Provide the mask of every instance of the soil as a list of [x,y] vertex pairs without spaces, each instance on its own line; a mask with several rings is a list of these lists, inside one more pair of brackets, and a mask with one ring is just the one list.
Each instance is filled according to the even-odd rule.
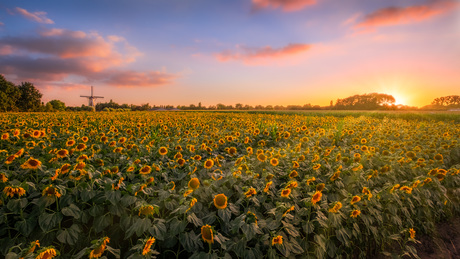
[[417,250],[419,256],[423,259],[456,259],[460,258],[460,217],[456,217],[451,220],[447,222],[438,223],[436,231],[433,235],[429,236],[421,236],[415,238],[422,242],[415,246]]

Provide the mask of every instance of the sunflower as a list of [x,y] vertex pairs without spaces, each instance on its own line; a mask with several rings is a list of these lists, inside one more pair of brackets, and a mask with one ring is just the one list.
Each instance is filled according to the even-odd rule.
[[6,140],[9,139],[9,134],[7,133],[3,133],[1,137],[2,140]]
[[142,175],[150,174],[152,169],[151,168],[149,165],[146,165],[144,166],[140,169],[139,174],[144,174]]
[[402,191],[404,191],[408,194],[412,194],[411,193],[413,189],[407,186],[403,186],[399,189]]
[[66,146],[68,147],[72,146],[76,143],[75,140],[69,140],[66,142]]
[[300,166],[298,162],[297,161],[293,161],[293,168],[299,168]]
[[43,190],[42,195],[43,196],[55,197],[57,198],[61,197],[61,192],[60,194],[59,189],[56,188],[51,185],[47,187]]
[[280,163],[279,162],[277,158],[274,158],[270,159],[270,163],[272,166],[276,166]]
[[149,253],[151,249],[151,247],[155,242],[155,238],[153,237],[151,237],[147,239],[144,245],[143,252],[142,250],[142,255],[145,255]]
[[340,173],[342,173],[340,171],[336,171],[331,177],[330,180],[333,181],[334,181],[340,177]]
[[355,218],[359,216],[361,212],[360,210],[353,210],[351,213],[350,217],[351,217]]
[[0,182],[4,183],[8,181],[8,180],[7,176],[3,173],[0,173]]
[[13,198],[16,193],[19,197],[25,195],[26,191],[21,187],[13,186],[8,186],[4,188],[3,193],[12,198]]
[[204,167],[207,169],[209,169],[213,167],[214,165],[214,161],[211,159],[207,159],[204,163]]
[[329,209],[329,212],[336,213],[342,208],[342,203],[340,202],[336,202],[334,206],[332,207],[334,208]]
[[63,165],[62,165],[60,169],[60,172],[63,174],[67,173],[70,169],[71,167],[71,165],[67,163]]
[[37,241],[32,241],[30,244],[29,249],[26,253],[25,256],[34,252],[37,246],[40,247],[40,245],[39,240],[35,240]]
[[168,153],[168,149],[165,147],[160,147],[159,152],[160,155],[163,156],[167,154]]
[[266,194],[269,190],[269,189],[273,182],[271,181],[267,183],[264,189],[264,191]]
[[177,159],[177,164],[178,162],[179,166],[184,166],[186,162],[186,160],[182,158],[178,158],[180,159]]
[[12,155],[8,156],[5,162],[7,164],[11,164],[16,158],[16,156],[15,155]]
[[82,162],[78,162],[74,167],[74,170],[83,170],[85,168],[86,164],[87,163],[80,161]]
[[87,160],[88,160],[88,156],[85,154],[83,154],[79,156],[76,160],[80,162]]
[[277,235],[279,236],[273,237],[272,242],[272,246],[277,245],[282,245],[283,243],[283,237],[281,235]]
[[23,155],[24,153],[24,148],[21,148],[19,151],[14,154],[14,156],[19,157]]
[[154,212],[154,207],[151,205],[146,205],[142,206],[139,210],[139,211],[138,215],[141,216],[141,215],[148,216],[153,216]]
[[215,194],[213,201],[216,208],[221,209],[225,209],[227,206],[227,196],[224,194],[217,194],[216,196]]
[[75,149],[77,150],[75,151],[82,151],[87,148],[86,144],[82,143],[81,143],[77,145]]
[[360,201],[361,201],[361,197],[356,195],[357,196],[353,196],[352,200],[351,198],[351,203],[352,205]]
[[316,181],[316,178],[314,177],[311,178],[306,181],[307,185],[311,185],[309,184],[313,182]]
[[285,189],[290,189],[297,188],[298,186],[298,182],[296,181],[291,181],[286,185]]
[[84,142],[87,142],[89,140],[88,137],[85,136],[80,139]]
[[40,167],[42,163],[38,160],[33,158],[34,157],[30,157],[26,162],[21,165],[21,168],[26,169],[36,169]]
[[289,174],[289,178],[294,178],[298,176],[298,172],[295,170],[291,171],[291,173]]
[[415,237],[416,231],[412,228],[409,229],[410,237],[411,239],[415,239]]
[[117,147],[112,151],[115,153],[121,153],[123,149],[123,147]]
[[104,252],[106,248],[106,244],[110,242],[110,240],[108,237],[104,237],[104,238],[99,240],[98,244],[90,253],[89,257],[90,259],[95,258],[100,258]]
[[312,204],[315,204],[321,200],[322,194],[320,191],[316,191],[311,200]]
[[228,154],[232,156],[236,154],[237,153],[237,149],[234,147],[230,147],[227,152],[228,152]]
[[283,189],[281,192],[281,196],[283,197],[287,197],[285,198],[289,197],[290,193],[291,195],[291,189]]
[[427,177],[423,182],[423,184],[426,184],[431,182],[433,180],[431,178]]
[[252,196],[257,194],[256,190],[252,187],[250,187],[245,193],[246,198],[248,198]]
[[34,130],[32,134],[32,137],[37,138],[41,136],[41,132],[38,130]]
[[188,188],[194,190],[198,189],[200,185],[200,182],[198,178],[191,178],[191,179],[188,183]]
[[435,160],[442,161],[443,159],[443,158],[442,154],[436,154],[434,157]]
[[185,211],[187,212],[196,204],[197,200],[196,198],[192,198],[191,203],[190,201],[189,208]]
[[214,239],[212,227],[209,225],[205,225],[201,227],[201,232],[202,238],[206,243],[210,244],[214,243]]
[[44,248],[39,251],[38,252],[38,256],[34,259],[50,259],[58,255],[58,252],[52,247],[48,247]]
[[57,150],[56,154],[58,158],[62,158],[66,157],[69,153],[70,152],[66,149],[62,149],[58,151]]
[[284,214],[283,213],[282,217],[285,217],[287,214],[295,209],[295,206],[291,206],[290,208],[286,210]]
[[325,186],[325,184],[323,183],[319,183],[318,185],[317,183],[316,190],[317,191],[322,192],[324,190]]
[[261,162],[265,162],[265,161],[267,158],[265,154],[261,153],[257,155],[257,159]]

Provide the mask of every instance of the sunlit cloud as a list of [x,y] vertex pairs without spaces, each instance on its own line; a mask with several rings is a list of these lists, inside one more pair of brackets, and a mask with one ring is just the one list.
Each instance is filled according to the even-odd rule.
[[26,18],[30,20],[34,21],[38,23],[49,24],[54,24],[54,21],[46,17],[47,13],[45,12],[30,12],[25,9],[18,7],[16,7],[15,10],[16,13],[20,14]]
[[280,48],[273,48],[270,46],[258,47],[254,47],[238,46],[235,51],[230,50],[226,50],[219,53],[215,54],[215,56],[219,61],[224,62],[232,60],[236,60],[241,61],[248,62],[260,60],[262,59],[267,60],[283,58],[289,56],[294,56],[301,53],[305,52],[311,49],[312,45],[308,44],[288,44],[287,46]]
[[355,29],[363,29],[367,30],[382,26],[387,26],[405,24],[414,23],[430,19],[434,17],[446,13],[460,4],[456,1],[450,0],[440,0],[438,1],[431,1],[427,4],[423,5],[416,5],[404,7],[389,7],[380,9],[364,16],[362,20],[355,25]]
[[286,12],[298,11],[308,6],[316,4],[316,0],[252,0],[253,10],[258,10],[268,8],[273,9],[277,9],[279,8]]
[[104,82],[108,84],[119,87],[153,87],[172,83],[172,80],[178,76],[160,71],[139,72],[135,71],[112,71],[110,77]]
[[[72,75],[78,76],[90,82],[103,82],[109,85],[120,87],[145,86],[154,86],[169,83],[173,80],[174,76],[157,71],[149,71],[136,74],[132,71],[124,71],[122,67],[135,61],[142,53],[135,47],[129,44],[125,38],[115,35],[105,37],[96,32],[87,33],[82,31],[76,31],[65,29],[45,29],[41,28],[36,35],[22,36],[7,36],[0,38],[0,71],[6,74],[13,75],[21,81],[30,81],[49,85],[53,82],[61,81]],[[135,76],[140,78],[134,81]]]

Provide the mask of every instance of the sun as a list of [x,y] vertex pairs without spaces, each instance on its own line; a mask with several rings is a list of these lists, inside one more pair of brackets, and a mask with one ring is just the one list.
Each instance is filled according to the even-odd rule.
[[395,103],[393,104],[398,105],[407,105],[407,100],[406,96],[400,93],[390,93],[394,98],[395,99]]

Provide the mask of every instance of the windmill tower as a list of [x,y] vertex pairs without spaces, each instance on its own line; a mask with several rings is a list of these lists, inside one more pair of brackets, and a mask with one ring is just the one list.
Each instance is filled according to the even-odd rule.
[[93,107],[94,107],[94,101],[92,100],[99,98],[105,98],[101,96],[94,96],[93,93],[93,86],[91,86],[91,96],[85,96],[81,95],[80,97],[83,97],[88,98],[89,103],[88,106]]

